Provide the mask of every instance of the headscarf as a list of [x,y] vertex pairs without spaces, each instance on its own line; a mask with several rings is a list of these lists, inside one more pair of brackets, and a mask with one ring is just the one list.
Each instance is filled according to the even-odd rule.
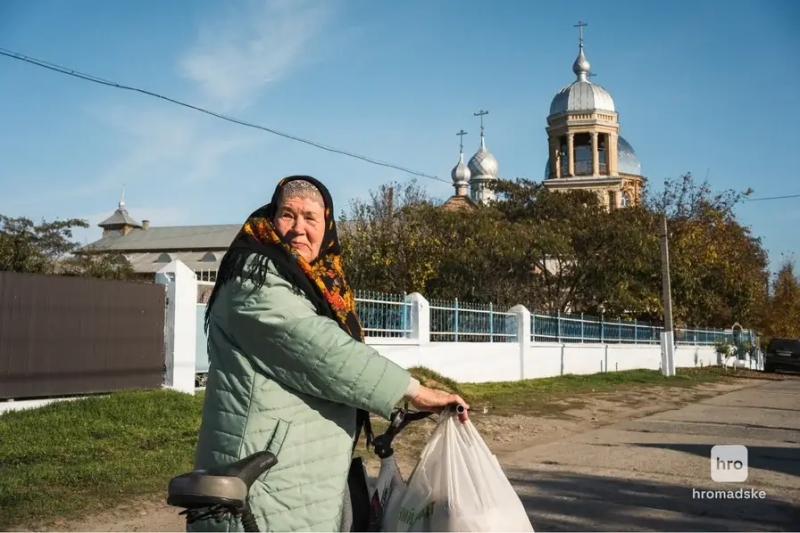
[[[229,281],[243,274],[245,261],[252,255],[256,257],[252,267],[246,275],[260,288],[265,282],[268,262],[272,262],[281,277],[302,291],[315,307],[318,314],[332,319],[354,339],[360,342],[364,342],[364,333],[356,312],[354,294],[344,275],[340,245],[334,217],[333,201],[327,188],[312,176],[295,175],[282,179],[278,184],[269,203],[254,211],[247,219],[222,259],[213,290],[209,296],[205,317],[205,331],[208,332],[210,313],[220,289]],[[318,256],[310,262],[303,258],[276,230],[273,221],[284,188],[289,182],[303,180],[315,186],[322,196],[325,210],[325,231]],[[373,439],[368,412],[358,410],[356,442],[362,427],[365,429],[368,447]]]

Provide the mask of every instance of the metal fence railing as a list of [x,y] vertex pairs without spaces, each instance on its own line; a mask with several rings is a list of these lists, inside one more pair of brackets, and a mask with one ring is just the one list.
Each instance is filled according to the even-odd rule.
[[655,325],[635,321],[611,320],[601,317],[555,313],[531,313],[531,332],[533,341],[544,342],[584,343],[588,342],[646,344],[660,342],[660,334],[663,328]]
[[411,304],[406,299],[405,295],[390,294],[365,291],[356,291],[356,310],[366,337],[397,338],[409,338],[411,333]]
[[[632,320],[612,319],[581,314],[547,313],[531,313],[531,340],[537,342],[579,343],[644,344],[659,344],[662,325]],[[435,300],[430,301],[430,340],[434,342],[517,342],[517,315],[506,308],[493,305],[463,302],[456,299],[451,301]],[[406,295],[361,291],[356,291],[356,308],[366,337],[376,338],[412,338],[412,308],[415,304],[407,300]],[[721,329],[675,328],[675,342],[682,345],[712,345],[724,339],[731,340],[731,333]],[[754,339],[752,332],[744,331],[742,339]],[[204,293],[198,295],[198,304],[204,308]]]
[[[636,344],[658,344],[663,328],[660,324],[579,314],[545,313],[531,313],[531,340],[539,342]],[[451,301],[435,300],[430,301],[430,339],[434,342],[517,342],[517,317],[506,308],[498,308],[493,305],[463,302],[456,299]],[[357,309],[367,336],[380,337],[408,338],[411,334],[411,303],[405,301],[405,296],[370,292],[358,292],[357,297]],[[675,339],[677,344],[688,345],[712,345],[722,340],[731,338],[731,333],[721,329],[697,328],[675,328]],[[750,332],[743,332],[748,338],[753,336]]]
[[[575,343],[647,344],[659,344],[663,326],[634,320],[612,319],[592,316],[556,313],[531,313],[531,336],[533,341],[542,342]],[[675,340],[677,344],[688,345],[712,345],[725,339],[731,339],[732,334],[721,329],[675,328]],[[749,339],[753,335],[747,331],[743,334]]]
[[516,315],[503,308],[494,308],[493,304],[480,304],[460,302],[456,299],[450,302],[437,300],[432,301],[430,307],[430,340],[436,342],[515,342],[517,335]]

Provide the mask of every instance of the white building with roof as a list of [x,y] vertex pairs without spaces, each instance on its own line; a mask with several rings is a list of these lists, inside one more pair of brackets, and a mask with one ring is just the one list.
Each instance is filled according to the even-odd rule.
[[129,215],[123,198],[111,217],[97,225],[103,229],[102,238],[88,245],[87,248],[101,252],[112,252],[124,255],[136,273],[144,277],[154,276],[157,271],[174,260],[180,260],[193,270],[200,281],[215,281],[218,268],[224,254],[242,226],[240,224],[226,225],[173,226],[151,227],[147,219],[139,223]]
[[[168,226],[159,227],[150,225],[150,221],[144,220],[140,223],[131,217],[126,208],[123,198],[112,215],[97,225],[103,230],[102,237],[86,246],[84,250],[90,251],[119,253],[125,256],[136,274],[145,279],[153,278],[160,269],[176,259],[181,261],[194,271],[199,281],[215,282],[222,258],[241,228],[242,224]],[[337,226],[341,234],[347,231],[348,225],[339,222]]]

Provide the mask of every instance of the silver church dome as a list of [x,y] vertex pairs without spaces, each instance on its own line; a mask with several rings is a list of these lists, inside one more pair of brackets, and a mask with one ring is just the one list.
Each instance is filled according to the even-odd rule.
[[496,159],[485,147],[484,141],[482,136],[481,141],[481,146],[468,162],[468,168],[472,177],[484,176],[488,176],[496,178],[499,174],[499,166]]
[[464,161],[463,154],[464,153],[460,153],[458,162],[451,172],[451,176],[452,180],[455,185],[467,185],[471,176],[471,173],[467,165]]
[[624,174],[630,174],[638,176],[642,176],[642,171],[641,164],[633,148],[623,137],[619,136],[618,139],[618,172]]
[[560,89],[553,99],[550,108],[550,115],[554,115],[567,112],[611,111],[616,112],[612,97],[604,88],[587,80],[591,65],[584,54],[583,46],[581,42],[578,56],[573,65],[573,71],[578,78],[575,82]]

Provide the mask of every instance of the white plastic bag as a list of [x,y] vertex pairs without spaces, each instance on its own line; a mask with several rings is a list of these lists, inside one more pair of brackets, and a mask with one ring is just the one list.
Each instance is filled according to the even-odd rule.
[[472,423],[468,421],[463,424],[453,416],[443,416],[422,453],[420,459],[411,476],[398,512],[396,526],[392,531],[407,532],[534,532],[533,528],[521,501],[502,470],[496,458],[489,449]]

